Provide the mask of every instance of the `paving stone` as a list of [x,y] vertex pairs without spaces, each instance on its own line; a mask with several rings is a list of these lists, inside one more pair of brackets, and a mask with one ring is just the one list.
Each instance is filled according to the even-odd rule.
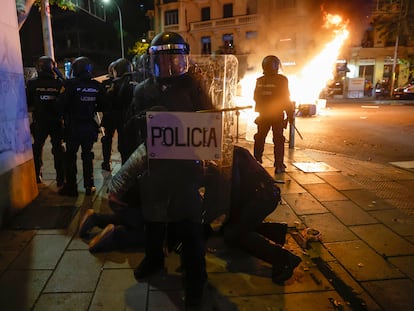
[[333,291],[325,291],[321,292],[308,293],[287,293],[281,294],[259,295],[250,295],[246,297],[229,297],[234,304],[238,306],[237,310],[274,310],[295,311],[299,310],[314,311],[323,311],[334,310],[333,306],[330,302],[329,298],[342,302],[343,307],[342,311],[351,311],[352,309],[346,305],[337,292]]
[[414,217],[409,217],[398,209],[389,209],[391,210],[374,211],[369,213],[374,217],[397,233],[403,236],[414,236]]
[[282,195],[282,201],[273,212],[266,217],[265,221],[274,222],[278,222],[287,223],[289,227],[293,227],[295,223],[300,221],[300,220],[296,214],[290,206],[288,205],[284,199],[284,195]]
[[129,252],[117,251],[113,251],[111,252],[94,254],[98,256],[104,260],[104,264],[103,269],[135,269],[143,259],[145,255],[142,251]]
[[98,281],[103,263],[100,259],[93,256],[87,251],[66,251],[51,277],[46,286],[45,292],[92,292],[95,288]]
[[332,242],[343,241],[356,240],[357,236],[355,235],[344,225],[335,217],[329,213],[319,214],[302,216],[303,221],[307,227],[317,229],[321,234],[323,243]]
[[93,297],[89,311],[112,311],[135,310],[147,310],[147,304],[149,285],[144,282],[137,282],[133,276],[133,270],[129,269],[104,269],[97,285],[94,297]]
[[358,205],[364,209],[368,211],[379,210],[390,209],[395,208],[391,204],[380,198],[373,193],[369,191],[365,190],[345,190],[341,192]]
[[70,240],[70,237],[62,235],[35,235],[27,246],[12,264],[12,269],[54,269],[56,266]]
[[185,310],[184,303],[184,295],[182,291],[164,291],[152,290],[149,297],[148,302],[148,310],[155,311],[164,311]]
[[397,267],[400,271],[404,273],[410,278],[414,281],[414,266],[413,264],[414,260],[414,256],[400,256],[398,257],[392,257],[388,259],[391,263]]
[[19,251],[23,249],[31,240],[36,233],[36,230],[3,230],[3,228],[0,232],[0,249],[3,251],[7,250],[10,251]]
[[395,233],[385,226],[381,224],[374,224],[370,225],[355,226],[349,228],[380,254],[386,256],[409,255],[414,255],[414,245],[409,242]]
[[301,215],[321,213],[326,213],[327,209],[318,201],[314,197],[308,193],[301,193],[297,194],[289,194],[283,195],[284,199],[290,207],[294,210],[297,215]]
[[358,240],[359,241],[352,241],[332,243],[326,243],[326,246],[333,255],[355,279],[359,281],[378,280],[395,278],[399,278],[403,277],[403,274],[381,256],[376,253],[375,251],[362,241]]
[[283,184],[278,183],[277,185],[278,185],[280,189],[282,194],[297,193],[302,193],[306,191],[303,187],[298,184],[297,182],[290,178],[288,178],[284,181],[286,182]]
[[324,181],[315,174],[313,173],[307,173],[300,171],[295,171],[293,172],[289,172],[289,176],[291,176],[294,180],[300,184],[314,184],[323,183]]
[[92,297],[92,293],[55,293],[51,294],[42,294],[34,307],[33,311],[69,311],[73,310],[80,311],[87,311]]
[[336,190],[341,190],[362,189],[363,187],[352,179],[341,172],[325,172],[316,174],[326,182],[333,186]]
[[322,202],[327,201],[331,201],[346,200],[347,198],[330,185],[328,184],[322,183],[324,184],[314,184],[304,185],[305,189],[311,193],[316,199]]
[[351,225],[378,223],[378,220],[374,218],[368,213],[360,207],[351,201],[348,200],[344,201],[332,201],[324,202],[323,205],[330,211],[343,223],[348,226]]
[[0,305],[2,310],[9,311],[27,311],[32,310],[33,305],[40,294],[52,272],[52,270],[9,270],[0,276]]
[[[334,262],[329,262],[329,265],[334,273],[336,274],[338,278],[344,282],[351,290],[352,288],[352,293],[355,294],[355,299],[360,299],[366,304],[366,309],[371,311],[376,310],[381,311],[383,310],[372,298],[367,292],[366,290],[361,287],[359,283],[355,281],[349,273],[344,269],[342,265],[336,261]],[[339,292],[341,294],[340,289]]]
[[386,310],[413,310],[414,302],[414,284],[412,280],[406,279],[398,279],[394,280],[383,280],[367,282],[362,283],[363,287],[377,300],[378,304],[382,306]]
[[1,250],[3,251],[0,251],[0,274],[4,272],[8,267],[15,259],[20,253],[19,251],[10,251],[4,250],[6,251]]

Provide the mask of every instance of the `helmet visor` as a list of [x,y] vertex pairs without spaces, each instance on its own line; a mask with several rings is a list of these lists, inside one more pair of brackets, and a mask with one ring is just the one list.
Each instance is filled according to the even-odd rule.
[[154,76],[158,78],[166,78],[178,76],[182,75],[188,71],[188,55],[178,52],[173,53],[156,53],[151,55],[151,65]]

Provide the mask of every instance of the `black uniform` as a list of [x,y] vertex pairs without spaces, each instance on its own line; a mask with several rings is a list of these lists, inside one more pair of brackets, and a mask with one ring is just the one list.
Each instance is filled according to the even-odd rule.
[[[273,133],[274,153],[274,165],[276,169],[275,173],[284,172],[284,148],[285,138],[282,133],[288,122],[293,120],[294,107],[290,99],[288,84],[288,79],[284,76],[277,73],[277,69],[270,71],[265,71],[263,76],[257,79],[254,95],[254,99],[256,103],[254,110],[260,114],[255,121],[257,125],[257,132],[254,136],[254,156],[261,164],[266,136],[271,128]],[[287,119],[285,119],[285,111],[287,115]]]
[[42,160],[43,147],[48,136],[51,138],[52,149],[52,153],[54,157],[54,165],[56,172],[56,181],[59,187],[64,183],[64,171],[63,164],[64,148],[62,142],[62,135],[63,125],[56,106],[56,101],[63,83],[56,78],[51,70],[49,71],[42,71],[38,72],[38,77],[29,80],[27,84],[27,101],[29,111],[32,111],[33,123],[31,127],[34,140],[33,145],[33,150],[35,169],[38,183],[41,183],[43,161]]
[[112,142],[115,131],[117,132],[118,138],[118,150],[121,155],[121,162],[124,163],[127,159],[125,148],[125,140],[123,136],[123,128],[125,124],[125,118],[126,112],[132,100],[134,89],[137,83],[134,80],[133,73],[128,73],[117,79],[114,79],[111,86],[107,91],[108,98],[111,103],[111,111],[105,112],[102,121],[102,125],[105,130],[105,135],[101,138],[103,158],[102,168],[105,169],[110,170],[110,161],[112,150]]
[[[205,250],[203,228],[201,221],[202,213],[202,199],[198,190],[202,184],[202,165],[201,161],[183,160],[171,160],[149,159],[149,174],[141,177],[139,181],[140,187],[141,205],[146,223],[145,248],[146,256],[134,272],[134,276],[138,279],[148,276],[161,269],[164,265],[164,255],[163,248],[167,226],[169,232],[174,232],[182,243],[182,251],[181,255],[184,272],[185,293],[187,306],[200,305],[202,299],[203,289],[207,279],[205,263]],[[178,33],[166,32],[157,35],[151,43],[149,50],[154,78],[150,78],[138,84],[135,89],[128,120],[130,124],[145,111],[162,109],[170,111],[191,112],[212,108],[211,100],[196,79],[188,73],[188,57],[189,49],[188,45]],[[146,137],[145,126],[141,126],[141,135],[136,135],[137,139]],[[138,143],[130,147],[131,151],[137,147]]]
[[295,268],[301,262],[300,258],[282,247],[284,243],[284,238],[286,227],[276,223],[263,223],[263,220],[276,209],[281,199],[280,190],[274,183],[273,179],[265,169],[259,164],[255,160],[248,150],[241,147],[235,146],[234,151],[233,163],[232,184],[231,208],[228,221],[224,226],[223,232],[226,243],[234,246],[238,246],[250,253],[252,255],[272,264],[272,280],[276,283],[282,283],[291,277]]
[[97,141],[99,129],[99,125],[96,120],[96,112],[100,112],[106,110],[109,104],[104,90],[101,84],[97,81],[92,79],[90,72],[83,72],[74,78],[67,81],[65,88],[59,99],[59,104],[63,112],[65,123],[66,159],[66,182],[59,194],[77,196],[77,186],[76,181],[77,167],[76,163],[77,159],[77,151],[82,147],[81,157],[83,165],[83,170],[84,186],[86,190],[86,194],[90,194],[95,191],[93,175],[93,162],[94,154],[92,150],[95,142]]

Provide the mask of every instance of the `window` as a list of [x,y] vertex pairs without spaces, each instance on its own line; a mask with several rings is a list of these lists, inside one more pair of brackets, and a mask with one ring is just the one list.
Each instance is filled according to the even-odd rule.
[[233,54],[234,50],[234,47],[233,34],[224,34],[223,37],[223,53],[226,54]]
[[178,24],[178,10],[168,10],[170,11],[165,11],[164,21],[164,25],[174,25]]
[[276,8],[279,9],[283,9],[296,8],[296,0],[277,0],[276,4]]
[[203,7],[205,8],[201,8],[201,20],[204,21],[210,20],[210,7]]
[[201,54],[211,54],[211,37],[207,36],[201,38],[201,46],[202,44]]
[[223,7],[223,18],[226,18],[233,17],[233,4],[224,4]]
[[257,31],[247,31],[246,34],[246,39],[253,39],[257,38],[258,34]]
[[247,15],[256,14],[257,14],[257,0],[248,0],[247,4],[247,8],[246,13]]

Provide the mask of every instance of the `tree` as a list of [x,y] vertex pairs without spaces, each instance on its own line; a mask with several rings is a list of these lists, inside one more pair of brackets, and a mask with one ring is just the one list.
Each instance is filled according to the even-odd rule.
[[391,97],[394,89],[396,68],[399,44],[406,44],[408,40],[411,31],[410,26],[413,25],[413,19],[414,17],[412,12],[413,6],[412,1],[406,0],[400,0],[385,4],[380,9],[380,13],[373,18],[373,25],[378,33],[379,37],[385,39],[385,45],[389,47],[392,43],[395,46],[392,72],[391,87]]
[[146,54],[149,47],[150,46],[149,43],[141,41],[137,41],[132,48],[128,50],[128,53],[132,55],[141,55]]
[[[42,0],[16,0],[16,7],[18,18],[18,25],[20,30],[29,15],[30,12],[33,5],[38,6],[40,10]],[[60,8],[65,10],[68,9],[73,10],[75,9],[75,5],[70,1],[72,0],[49,0],[49,4],[52,5],[56,5]]]

